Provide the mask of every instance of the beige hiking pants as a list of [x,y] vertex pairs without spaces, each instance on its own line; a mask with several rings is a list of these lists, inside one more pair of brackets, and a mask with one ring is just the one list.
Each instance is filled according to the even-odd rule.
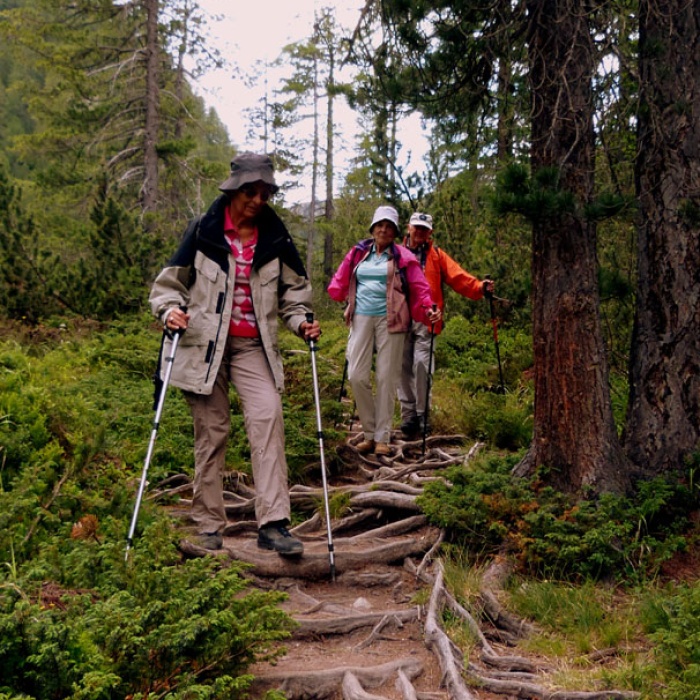
[[401,416],[403,422],[425,414],[429,399],[428,392],[428,376],[434,372],[435,358],[430,356],[431,330],[423,323],[413,321],[404,346],[401,377],[398,392],[401,408]]
[[230,427],[229,382],[234,386],[241,401],[247,435],[250,445],[252,469],[256,495],[255,512],[258,528],[270,522],[290,519],[290,508],[285,451],[282,403],[269,366],[259,339],[241,338],[230,336],[212,393],[207,396],[184,392],[193,417],[195,444],[195,475],[191,517],[196,522],[200,533],[222,532],[227,522],[225,513],[223,495],[223,473],[225,469],[226,445]]
[[[368,316],[355,314],[352,321],[352,326],[347,348],[348,370],[348,380],[352,388],[365,439],[389,443],[391,432],[396,394],[400,376],[405,333],[388,333],[386,316]],[[371,374],[372,360],[376,348],[375,371],[376,399],[372,391]]]

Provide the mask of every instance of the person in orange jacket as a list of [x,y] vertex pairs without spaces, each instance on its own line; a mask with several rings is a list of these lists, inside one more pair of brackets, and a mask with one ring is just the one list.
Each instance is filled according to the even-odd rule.
[[[432,241],[433,223],[431,215],[415,211],[409,220],[408,231],[404,244],[418,259],[430,286],[431,296],[442,313],[444,309],[443,284],[447,285],[461,295],[473,300],[480,300],[487,293],[493,293],[494,285],[492,280],[479,280],[464,269]],[[401,431],[408,437],[412,437],[424,431],[428,402],[428,378],[434,368],[430,366],[431,327],[413,322],[404,346],[401,379],[398,391],[401,408]],[[432,325],[432,333],[438,335],[442,330],[443,324],[441,320]]]

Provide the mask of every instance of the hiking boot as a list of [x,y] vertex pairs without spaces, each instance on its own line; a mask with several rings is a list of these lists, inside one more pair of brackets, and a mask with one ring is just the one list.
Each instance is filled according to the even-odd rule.
[[221,550],[223,543],[223,536],[215,531],[214,533],[201,533],[191,538],[190,541],[197,546],[201,547],[208,550]]
[[368,454],[372,452],[375,448],[375,444],[374,440],[364,440],[355,446],[357,450],[360,454]]
[[412,416],[412,417],[403,422],[400,427],[401,432],[407,437],[412,437],[416,435],[421,429],[421,424],[419,416]]
[[374,454],[378,456],[387,456],[391,454],[391,449],[388,443],[381,442],[377,442],[374,450]]
[[291,535],[287,528],[281,523],[269,523],[258,530],[258,547],[262,549],[272,550],[283,556],[290,556],[297,557],[303,555],[303,544]]

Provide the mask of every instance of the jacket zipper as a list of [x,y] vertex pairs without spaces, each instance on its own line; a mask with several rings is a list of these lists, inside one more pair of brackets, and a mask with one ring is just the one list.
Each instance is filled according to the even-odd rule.
[[[207,356],[204,360],[208,363],[208,367],[205,379],[205,385],[209,380],[210,374],[215,354],[215,350],[218,346],[221,328],[222,326],[223,310],[225,307],[228,294],[230,274],[230,264],[228,271],[227,269],[225,284],[225,291],[219,294],[217,301],[217,310],[220,306],[219,320],[216,335],[214,341],[210,341],[210,346],[207,350]],[[212,342],[214,351],[210,351],[210,347],[212,347]],[[223,293],[223,301],[221,298]]]

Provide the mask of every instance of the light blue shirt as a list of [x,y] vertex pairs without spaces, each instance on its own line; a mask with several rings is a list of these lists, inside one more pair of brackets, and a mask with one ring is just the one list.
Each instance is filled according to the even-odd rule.
[[371,316],[382,316],[387,314],[387,278],[389,258],[389,249],[378,255],[374,246],[367,258],[359,264],[356,274],[357,284],[355,314]]

